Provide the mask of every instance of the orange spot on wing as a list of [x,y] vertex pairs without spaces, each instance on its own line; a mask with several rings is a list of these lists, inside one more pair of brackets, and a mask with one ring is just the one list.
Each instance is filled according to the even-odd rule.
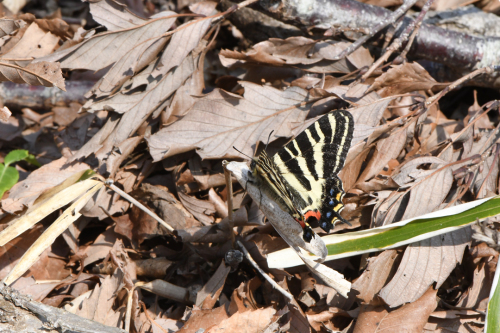
[[309,211],[303,215],[306,221],[309,220],[310,217],[312,217],[316,218],[317,221],[319,221],[321,217],[321,213],[318,211]]

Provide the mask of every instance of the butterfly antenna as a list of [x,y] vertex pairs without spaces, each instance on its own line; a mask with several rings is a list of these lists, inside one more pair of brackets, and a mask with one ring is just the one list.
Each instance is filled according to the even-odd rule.
[[253,158],[244,153],[239,150],[234,146],[233,145],[233,149],[234,149],[241,154],[251,159],[253,159]]
[[272,130],[269,135],[268,138],[266,145],[264,150],[267,151],[268,143],[269,145],[271,135],[273,134],[274,130]]

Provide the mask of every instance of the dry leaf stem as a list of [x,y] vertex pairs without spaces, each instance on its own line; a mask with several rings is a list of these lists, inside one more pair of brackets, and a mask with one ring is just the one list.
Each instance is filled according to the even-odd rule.
[[116,192],[125,199],[134,204],[143,211],[154,219],[172,233],[175,229],[172,227],[164,221],[153,212],[139,202],[112,183],[112,180],[107,180],[106,183],[107,186]]

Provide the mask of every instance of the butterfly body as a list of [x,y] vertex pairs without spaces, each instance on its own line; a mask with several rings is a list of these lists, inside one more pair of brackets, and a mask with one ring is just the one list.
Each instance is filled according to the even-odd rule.
[[352,138],[354,122],[351,114],[344,109],[327,114],[319,119],[282,148],[271,158],[263,151],[250,165],[253,179],[258,183],[265,183],[266,186],[261,186],[280,206],[294,217],[304,230],[303,237],[305,241],[310,242],[314,233],[309,225],[313,221],[317,221],[322,229],[328,232],[333,228],[335,222],[340,221],[347,223],[340,215],[343,205],[342,201],[344,194],[342,183],[337,175],[343,166]]

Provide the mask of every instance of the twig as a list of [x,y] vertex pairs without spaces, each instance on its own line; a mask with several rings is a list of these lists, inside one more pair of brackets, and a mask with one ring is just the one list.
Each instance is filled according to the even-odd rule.
[[241,248],[245,256],[258,272],[276,289],[280,292],[286,297],[290,300],[293,300],[293,296],[285,290],[280,286],[263,271],[254,260],[249,253],[242,243],[239,241],[237,241],[238,246]]
[[492,67],[484,67],[476,70],[467,75],[466,75],[459,79],[453,82],[439,93],[427,99],[425,103],[427,108],[429,108],[433,105],[438,102],[440,98],[444,96],[445,94],[459,86],[461,84],[479,75],[484,74],[490,74],[494,71]]
[[389,57],[403,45],[403,43],[407,41],[411,31],[413,31],[412,38],[412,42],[415,37],[422,23],[422,21],[425,15],[434,1],[435,0],[428,0],[422,9],[418,16],[412,23],[408,25],[404,32],[397,38],[393,41],[391,45],[387,48],[386,52],[370,67],[366,73],[362,76],[360,81],[363,82],[383,63],[388,60]]
[[353,43],[339,54],[332,59],[334,60],[339,60],[344,58],[352,53],[367,41],[379,32],[389,25],[395,23],[397,19],[404,15],[418,0],[406,0],[396,11],[392,12],[390,16],[382,21],[378,24],[370,29],[368,34],[360,38]]
[[164,329],[151,318],[148,313],[145,303],[141,301],[140,304],[146,317],[152,325],[154,325],[158,328],[163,332],[166,333],[170,333]]
[[227,165],[227,161],[223,161],[224,170],[224,174],[226,183],[227,191],[227,198],[228,216],[229,220],[232,220],[233,210],[233,200],[232,202],[233,195],[233,191],[231,177],[231,173],[226,169],[225,165]]
[[4,311],[2,316],[9,323],[16,323],[16,328],[20,327],[19,325],[23,323],[32,331],[37,332],[45,331],[49,328],[63,332],[73,332],[92,333],[96,332],[111,333],[122,333],[125,331],[119,328],[107,326],[102,324],[79,316],[61,309],[31,300],[29,297],[21,294],[17,291],[0,283],[0,300],[13,306],[8,313]]
[[147,214],[153,218],[159,223],[165,227],[165,228],[171,232],[173,232],[175,228],[173,228],[159,217],[153,212],[139,202],[129,195],[114,185],[112,180],[109,179],[105,181],[105,185],[107,186],[132,203],[142,210]]
[[423,21],[423,19],[428,11],[432,5],[434,1],[435,0],[428,0],[421,10],[418,16],[414,21],[414,22],[418,22],[412,33],[410,37],[409,41],[405,47],[406,48],[402,51],[400,56],[404,59],[406,59],[408,53],[419,31]]

